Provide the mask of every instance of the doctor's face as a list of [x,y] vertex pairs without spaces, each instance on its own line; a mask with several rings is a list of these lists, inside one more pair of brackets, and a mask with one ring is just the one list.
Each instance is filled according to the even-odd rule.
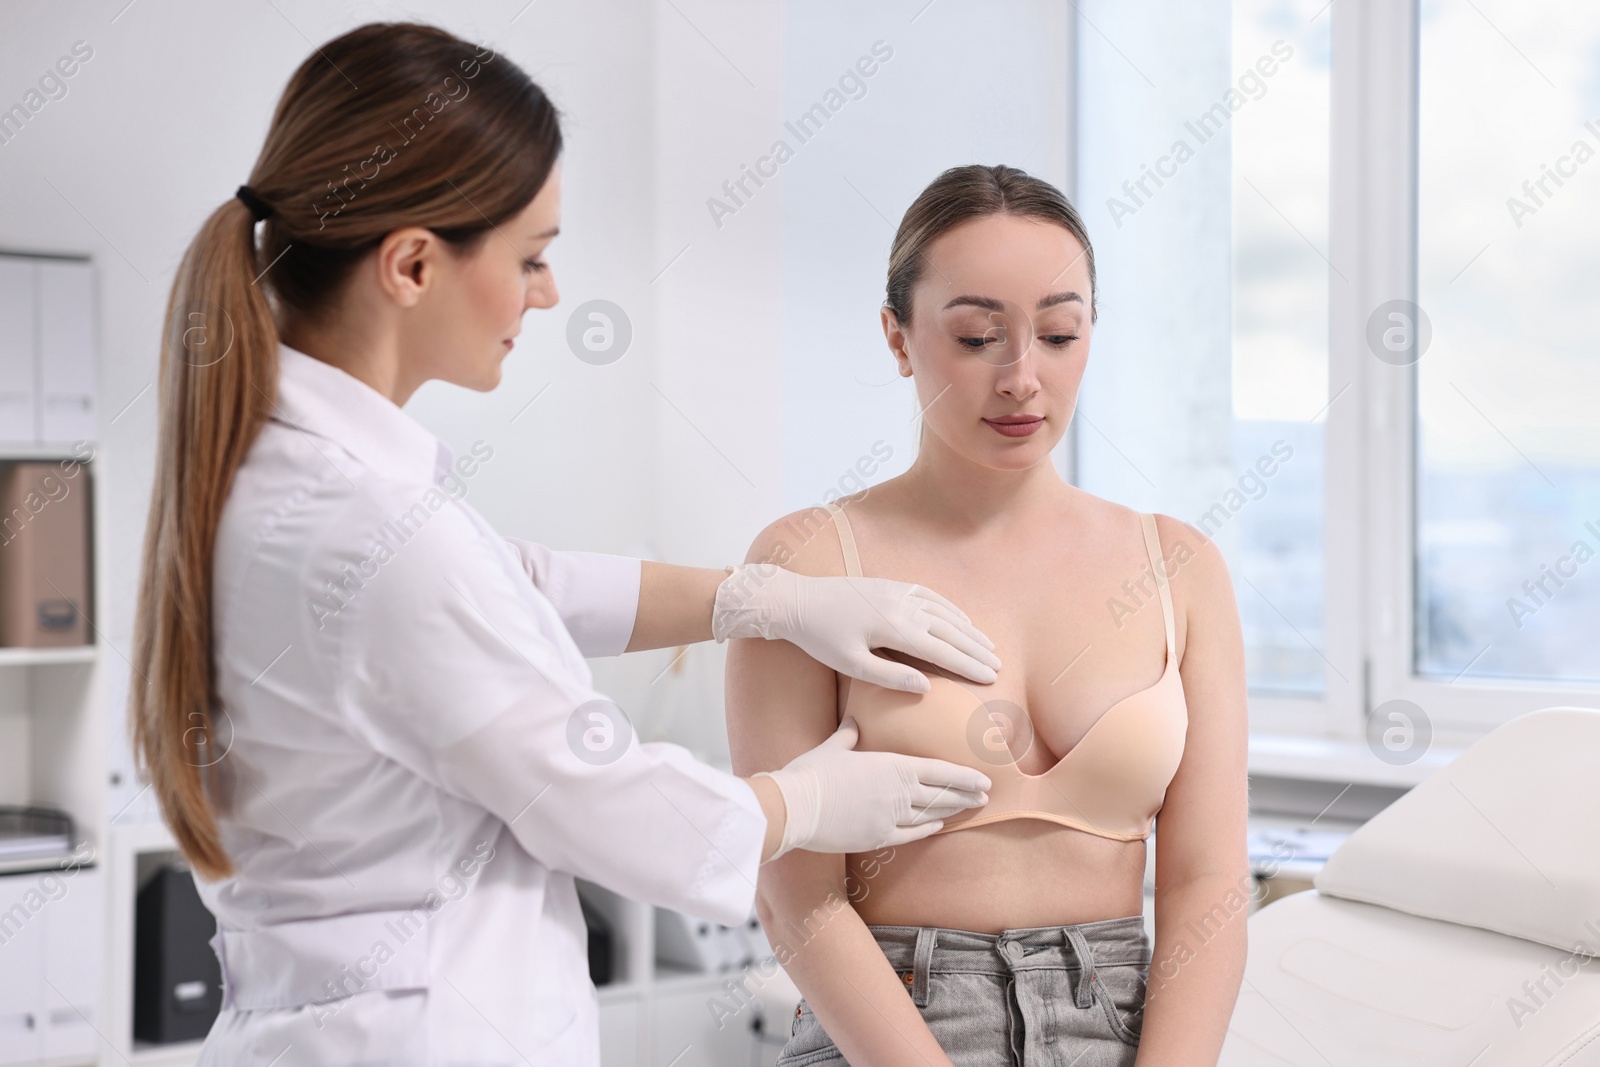
[[1068,230],[1054,223],[1027,217],[993,215],[961,223],[928,245],[923,274],[914,292],[910,324],[902,325],[888,307],[881,312],[886,336],[901,372],[913,375],[925,430],[943,446],[978,465],[1001,470],[1023,470],[1047,458],[1066,431],[1075,406],[1089,349],[1091,290],[1084,247]]
[[561,169],[559,161],[536,196],[514,217],[491,230],[466,256],[443,255],[432,299],[434,314],[428,317],[427,337],[411,338],[437,361],[430,376],[480,391],[493,390],[500,382],[502,361],[509,354],[527,309],[555,307],[560,295],[544,252],[559,230]]

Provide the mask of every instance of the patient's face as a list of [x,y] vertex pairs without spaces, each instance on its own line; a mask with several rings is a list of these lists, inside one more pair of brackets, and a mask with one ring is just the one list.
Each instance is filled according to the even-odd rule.
[[1089,349],[1091,292],[1084,248],[1064,227],[1035,219],[998,215],[962,223],[928,245],[927,268],[914,293],[910,326],[903,328],[885,308],[884,329],[902,373],[912,373],[927,433],[968,460],[997,469],[1022,469],[1046,459],[1065,433],[1073,412]]

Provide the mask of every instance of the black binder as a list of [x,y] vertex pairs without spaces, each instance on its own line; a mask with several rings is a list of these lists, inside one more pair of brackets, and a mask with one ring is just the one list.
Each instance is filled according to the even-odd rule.
[[204,1038],[221,1009],[221,967],[209,943],[216,930],[216,921],[199,897],[189,867],[179,864],[164,865],[138,893],[136,901],[134,967],[134,1036],[137,1040],[163,1044]]

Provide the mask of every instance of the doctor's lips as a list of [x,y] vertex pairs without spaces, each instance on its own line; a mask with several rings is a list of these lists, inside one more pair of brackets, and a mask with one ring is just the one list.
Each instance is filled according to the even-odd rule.
[[1044,417],[1033,415],[1009,415],[993,418],[984,418],[984,422],[1003,435],[1010,437],[1027,437],[1037,431],[1044,423]]

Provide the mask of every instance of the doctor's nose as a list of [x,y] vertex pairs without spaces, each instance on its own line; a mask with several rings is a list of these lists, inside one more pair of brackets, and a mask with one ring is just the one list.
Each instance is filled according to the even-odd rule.
[[559,303],[559,290],[551,269],[547,267],[543,276],[530,283],[526,290],[525,303],[526,309],[550,309]]

